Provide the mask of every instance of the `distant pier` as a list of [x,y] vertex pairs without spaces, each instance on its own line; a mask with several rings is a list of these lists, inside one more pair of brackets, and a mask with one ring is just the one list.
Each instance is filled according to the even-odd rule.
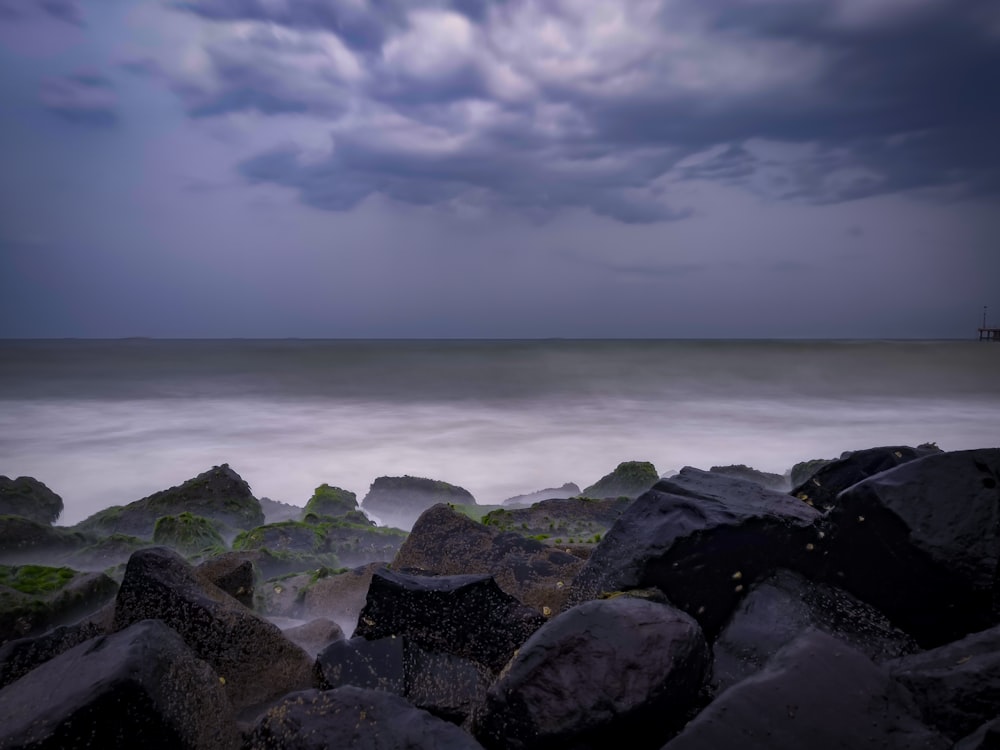
[[1000,328],[995,328],[981,327],[978,329],[979,333],[979,340],[994,341],[1000,342]]

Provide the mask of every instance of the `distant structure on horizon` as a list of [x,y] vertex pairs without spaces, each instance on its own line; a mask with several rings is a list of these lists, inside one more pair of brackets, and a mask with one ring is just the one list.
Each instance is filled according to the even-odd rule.
[[979,340],[995,341],[1000,342],[1000,328],[996,327],[991,328],[987,326],[987,312],[988,306],[983,306],[983,321],[982,326],[978,329],[979,333]]

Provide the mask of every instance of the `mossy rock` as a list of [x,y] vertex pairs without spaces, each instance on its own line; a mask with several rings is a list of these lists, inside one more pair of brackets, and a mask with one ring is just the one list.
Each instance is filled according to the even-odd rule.
[[153,543],[172,547],[186,556],[200,555],[204,556],[218,554],[227,550],[222,537],[211,520],[186,512],[175,516],[163,516],[156,521],[153,534]]
[[63,499],[43,483],[31,477],[20,477],[13,479],[0,475],[0,515],[11,515],[24,517],[43,524],[52,524],[57,520],[63,509]]
[[813,459],[796,463],[789,471],[791,487],[797,487],[802,484],[815,474],[820,469],[836,460],[837,459]]
[[374,526],[365,518],[363,523],[354,523],[344,518],[313,517],[311,522],[289,521],[262,526],[240,534],[233,541],[233,550],[264,550],[283,556],[285,560],[313,568],[324,566],[328,567],[353,566],[376,560],[391,560],[408,534],[398,529]]
[[64,559],[67,564],[78,569],[99,569],[104,570],[125,564],[133,552],[153,545],[152,541],[124,534],[113,534],[102,538],[75,551]]
[[42,596],[62,588],[78,573],[68,567],[50,567],[38,565],[21,565],[19,566],[0,566],[0,585],[7,587],[31,596]]
[[708,471],[735,478],[748,480],[767,488],[787,493],[792,488],[790,476],[768,472],[764,472],[743,464],[712,466]]
[[338,517],[351,513],[358,512],[359,508],[356,494],[338,487],[333,487],[325,483],[316,488],[313,495],[307,503],[303,511],[303,517],[312,514],[319,516]]
[[607,498],[626,497],[634,499],[649,489],[660,479],[654,465],[650,462],[640,461],[628,461],[621,463],[611,472],[583,491],[582,496],[594,498]]
[[483,518],[483,523],[500,531],[516,533],[527,538],[542,541],[549,545],[562,546],[566,543],[577,545],[596,545],[625,509],[632,501],[626,497],[601,499],[578,497],[574,498],[545,500],[525,508],[513,508],[494,510]]
[[94,540],[83,534],[66,528],[52,526],[21,516],[0,516],[0,561],[16,563],[51,561],[55,558],[60,559],[65,555],[90,544]]

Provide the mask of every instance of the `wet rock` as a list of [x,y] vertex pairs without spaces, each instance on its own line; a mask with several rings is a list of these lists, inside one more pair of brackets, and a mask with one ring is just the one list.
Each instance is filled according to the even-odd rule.
[[500,531],[510,531],[551,544],[596,544],[610,528],[625,509],[632,501],[625,497],[598,499],[581,497],[545,500],[527,508],[498,509],[483,516],[483,524]]
[[545,621],[543,616],[502,591],[489,575],[421,576],[408,575],[383,569],[373,575],[365,606],[360,614],[355,634],[371,640],[393,636],[405,636],[427,651],[455,654],[476,661],[496,673],[505,665],[515,650]]
[[196,567],[196,572],[217,587],[251,609],[254,605],[255,575],[253,562],[245,556],[238,552],[229,552],[203,562]]
[[62,559],[69,566],[83,570],[104,570],[124,565],[135,551],[155,545],[151,541],[123,534],[113,534],[88,543],[84,546],[71,552]]
[[[576,556],[520,534],[500,531],[494,526],[478,523],[442,503],[425,511],[417,521],[392,563],[393,570],[440,575],[491,574],[501,589],[522,602],[540,611],[556,612],[562,609],[568,593],[568,585],[583,565],[583,561]],[[499,518],[506,519],[506,513]]]
[[401,696],[405,695],[406,683],[404,648],[404,638],[395,636],[373,639],[358,637],[332,643],[317,656],[315,668],[318,683],[321,688],[328,689],[350,685],[362,688],[390,692]]
[[93,541],[87,536],[62,527],[53,527],[48,524],[20,516],[8,515],[0,517],[0,562],[13,563],[33,563],[44,564],[61,559],[76,550],[83,548]]
[[130,560],[116,600],[114,629],[119,630],[143,619],[160,619],[176,631],[200,659],[209,663],[224,680],[229,699],[237,710],[266,702],[293,690],[311,686],[311,659],[303,650],[284,637],[277,627],[259,617],[196,573],[177,553],[167,548],[155,547],[135,553]]
[[172,547],[185,556],[206,555],[217,554],[225,550],[225,543],[215,525],[205,518],[185,512],[177,515],[162,516],[156,520],[152,537],[154,544]]
[[890,679],[888,669],[874,665],[863,653],[824,633],[810,630],[779,651],[761,671],[722,693],[665,746],[662,750],[718,750],[725,747],[746,750],[830,750],[848,748],[855,750],[895,748],[899,750],[946,750],[952,743],[923,724],[908,693]]
[[634,499],[652,487],[660,479],[654,466],[651,462],[635,461],[627,461],[619,464],[613,471],[583,490],[582,494],[587,497],[594,498],[609,498],[626,497]]
[[381,476],[375,479],[362,502],[362,509],[378,518],[382,525],[409,530],[417,519],[425,510],[438,503],[476,504],[475,498],[464,488],[441,481],[408,476],[398,477]]
[[133,747],[168,750],[175,748],[215,750],[236,747],[238,741],[231,709],[218,677],[206,663],[196,658],[175,632],[159,621],[142,621],[114,635],[102,636],[77,644],[0,691],[0,747],[52,749],[78,747],[124,748]]
[[916,448],[905,446],[885,446],[844,453],[839,459],[821,463],[814,472],[801,482],[796,482],[791,494],[821,510],[826,510],[834,505],[838,494],[849,487],[871,476],[924,456],[941,452],[936,446],[923,445]]
[[474,734],[486,748],[541,748],[610,747],[627,734],[629,747],[657,748],[681,726],[704,681],[709,661],[707,647],[697,622],[673,607],[628,597],[588,602],[561,614],[539,629],[520,649],[497,682],[488,691],[484,707],[474,718]]
[[356,494],[338,487],[332,487],[325,483],[316,488],[313,495],[307,503],[302,512],[303,517],[310,515],[333,517],[340,517],[360,510]]
[[999,717],[983,725],[970,735],[955,744],[953,750],[995,750],[1000,747],[1000,717]]
[[304,510],[299,506],[277,501],[267,497],[260,497],[259,501],[261,509],[264,514],[264,524],[270,524],[290,520],[299,520]]
[[283,634],[291,641],[302,648],[310,657],[314,658],[332,643],[344,640],[344,632],[337,623],[327,618],[319,618],[297,626],[282,629]]
[[13,479],[0,475],[0,516],[9,515],[24,517],[42,524],[51,525],[57,520],[63,509],[63,499],[41,482],[31,477],[19,477]]
[[79,624],[60,626],[42,635],[9,641],[0,648],[0,688],[15,681],[40,665],[80,643],[105,634],[104,629],[93,623],[87,622]]
[[953,740],[958,740],[1000,715],[1000,627],[995,627],[932,650],[904,657],[888,663],[893,678],[908,689],[920,709],[925,722]]
[[471,736],[457,727],[413,706],[403,699],[390,693],[347,686],[333,690],[325,691],[310,690],[290,695],[279,705],[271,709],[260,719],[245,746],[246,750],[325,750],[329,748],[351,748],[359,750],[481,750],[479,746]]
[[674,605],[695,616],[708,636],[712,640],[739,604],[749,586],[778,567],[798,567],[814,551],[810,548],[816,536],[814,525],[820,513],[791,496],[766,489],[756,483],[686,467],[673,478],[661,481],[629,506],[597,546],[574,582],[569,602],[580,602],[599,597],[602,593],[657,586]]
[[932,454],[906,463],[854,485],[838,496],[835,508],[822,520],[825,533],[823,577],[883,611],[896,625],[911,634],[927,649],[995,625],[997,570],[1000,559],[1000,448]]
[[513,496],[502,501],[502,505],[507,506],[529,506],[539,502],[552,499],[577,497],[581,492],[579,486],[574,483],[570,482],[556,488],[548,488],[522,495]]
[[716,692],[720,692],[760,670],[772,656],[806,630],[814,629],[826,632],[858,650],[877,663],[916,652],[919,648],[912,638],[896,628],[878,611],[845,592],[822,583],[812,582],[791,571],[781,570],[754,584],[713,644],[713,686]]
[[763,472],[743,464],[736,465],[712,466],[708,471],[736,478],[755,482],[769,489],[780,491],[788,491],[791,487],[791,482],[789,476],[768,472]]

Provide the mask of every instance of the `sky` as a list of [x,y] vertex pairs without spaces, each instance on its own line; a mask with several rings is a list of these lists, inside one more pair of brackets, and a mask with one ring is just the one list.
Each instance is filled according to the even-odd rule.
[[974,338],[986,305],[991,325],[1000,325],[1000,3],[992,0],[155,0],[0,0],[0,338],[73,337],[533,338],[537,337]]

